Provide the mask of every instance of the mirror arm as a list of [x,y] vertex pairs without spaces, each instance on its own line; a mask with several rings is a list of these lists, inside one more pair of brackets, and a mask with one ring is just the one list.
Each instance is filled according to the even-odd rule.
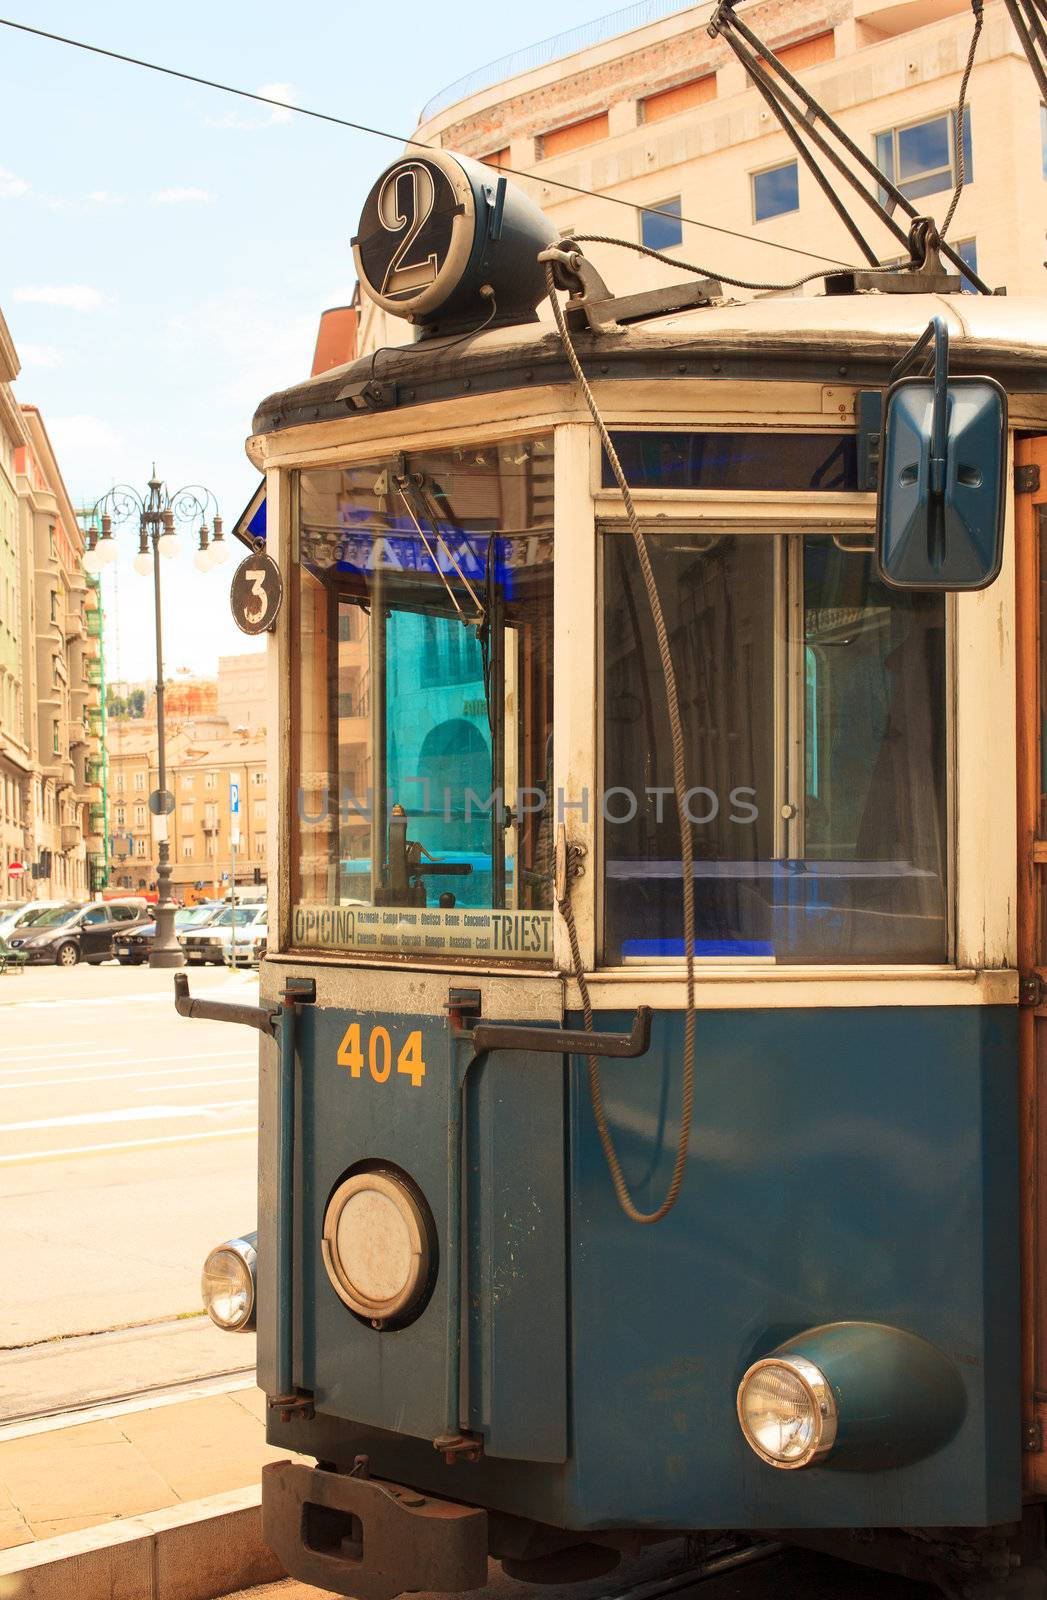
[[930,487],[932,494],[939,498],[944,495],[946,482],[948,405],[948,371],[949,339],[947,326],[942,315],[935,315],[930,325],[934,335],[934,393],[930,466]]

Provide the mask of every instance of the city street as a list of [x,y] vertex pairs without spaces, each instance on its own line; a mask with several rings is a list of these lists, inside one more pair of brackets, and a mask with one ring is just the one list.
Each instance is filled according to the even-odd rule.
[[[222,1336],[200,1312],[199,1279],[203,1258],[213,1243],[254,1226],[257,1034],[250,1030],[179,1018],[174,1010],[171,973],[108,964],[101,967],[39,968],[0,980],[0,1208],[8,1289],[0,1315],[0,1421],[253,1366],[254,1336]],[[257,976],[210,967],[191,971],[192,990],[250,1001],[256,992]]]

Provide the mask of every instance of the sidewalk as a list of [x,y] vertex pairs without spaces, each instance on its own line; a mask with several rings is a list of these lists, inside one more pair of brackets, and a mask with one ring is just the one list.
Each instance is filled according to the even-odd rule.
[[288,1452],[267,1446],[264,1437],[265,1396],[251,1383],[242,1383],[223,1392],[136,1409],[109,1407],[111,1415],[11,1437],[0,1430],[0,1550],[8,1550],[119,1519],[133,1517],[257,1484],[264,1462],[287,1458]]

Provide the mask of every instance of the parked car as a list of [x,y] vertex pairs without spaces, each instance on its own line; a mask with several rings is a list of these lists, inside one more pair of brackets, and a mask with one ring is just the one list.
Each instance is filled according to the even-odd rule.
[[23,951],[30,963],[44,962],[69,967],[83,960],[89,964],[98,964],[112,957],[114,936],[119,932],[152,919],[153,913],[143,898],[129,899],[122,901],[93,901],[83,906],[70,902],[45,912],[24,931],[12,936],[9,942],[14,949]]
[[0,909],[0,938],[8,939],[13,935],[24,930],[37,921],[46,911],[69,905],[69,900],[42,899],[28,902],[11,903]]
[[265,905],[235,906],[225,905],[218,916],[205,929],[188,933],[184,938],[183,947],[187,964],[223,964],[226,947],[231,944],[235,918],[236,939],[238,944],[247,941],[252,929],[265,926],[267,909]]
[[[117,933],[114,939],[114,954],[121,965],[141,964],[148,960],[156,930],[155,907],[151,912],[151,920],[122,932]],[[175,913],[175,936],[184,949],[184,935],[191,929],[205,926],[219,914],[223,908],[221,902],[181,908]]]
[[230,936],[223,949],[223,961],[230,969],[254,966],[258,966],[266,951],[267,939],[267,915],[263,906],[261,918],[246,928],[237,927],[237,938],[235,946]]

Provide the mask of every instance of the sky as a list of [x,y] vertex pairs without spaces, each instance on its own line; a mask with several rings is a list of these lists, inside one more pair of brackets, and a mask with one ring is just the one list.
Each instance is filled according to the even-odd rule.
[[[349,243],[369,186],[399,145],[265,107],[0,27],[0,304],[23,366],[14,394],[41,409],[73,503],[92,504],[114,483],[127,482],[144,491],[154,465],[170,489],[197,482],[212,490],[230,527],[259,481],[243,449],[255,407],[265,395],[308,376],[320,311],[349,301],[355,279]],[[356,0],[337,6],[314,0],[181,0],[178,6],[143,6],[140,0],[6,0],[3,14],[17,21],[409,136],[431,95],[477,66],[615,9],[613,0],[531,0],[527,7],[482,12],[464,0],[403,0],[394,12]],[[185,539],[181,556],[163,565],[165,672],[214,673],[218,656],[258,647],[232,623],[227,594],[236,559],[200,575]],[[133,571],[136,536],[124,527],[119,560],[104,573],[108,678],[153,677],[154,645],[150,584]]]

